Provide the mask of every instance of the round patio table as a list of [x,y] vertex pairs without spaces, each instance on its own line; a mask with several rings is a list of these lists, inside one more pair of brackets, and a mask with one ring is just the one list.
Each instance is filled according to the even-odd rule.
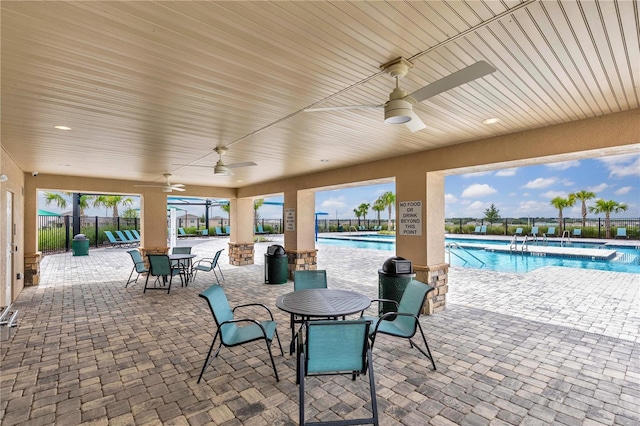
[[369,307],[371,303],[370,297],[351,291],[338,289],[310,289],[287,293],[277,298],[276,303],[276,307],[288,313],[305,317],[338,317],[352,314],[363,311]]

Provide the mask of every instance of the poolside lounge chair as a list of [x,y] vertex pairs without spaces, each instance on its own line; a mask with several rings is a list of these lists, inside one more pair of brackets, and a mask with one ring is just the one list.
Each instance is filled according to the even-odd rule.
[[225,234],[221,229],[221,227],[215,227],[215,232],[217,236],[226,236],[229,234]]
[[[206,369],[218,355],[222,346],[229,347],[240,345],[258,340],[265,341],[277,382],[279,379],[271,349],[271,344],[274,337],[278,340],[282,355],[284,355],[272,312],[266,305],[256,303],[237,305],[232,309],[222,287],[213,285],[198,295],[207,301],[216,325],[216,331],[199,377],[197,383],[199,383]],[[253,318],[235,318],[234,314],[242,307],[260,307],[266,310],[271,319],[259,321]],[[218,336],[220,336],[220,343],[212,358],[211,355]]]
[[105,235],[106,235],[109,242],[112,246],[118,246],[129,245],[131,244],[127,241],[123,240],[119,240],[115,237],[111,231],[104,231]]
[[628,239],[626,228],[622,227],[624,228],[617,228],[617,232],[615,237],[616,239],[620,238],[624,239]]
[[473,234],[480,234],[481,228],[481,226],[476,226],[473,232]]
[[140,239],[134,236],[134,234],[129,230],[124,230],[123,232],[130,242],[131,241],[138,243],[140,242]]
[[125,234],[121,231],[117,230],[115,232],[119,239],[123,241],[124,241],[130,245],[130,246],[134,246],[137,245],[138,241],[134,239],[131,239],[124,235]]
[[575,237],[581,237],[582,235],[581,233],[581,229],[577,228],[573,230],[573,232],[572,236]]
[[522,236],[523,232],[523,228],[522,227],[518,227],[517,229],[516,227],[515,234],[513,235]]
[[545,235],[548,237],[555,237],[556,235],[556,231],[555,227],[549,227]]
[[139,240],[141,240],[141,238],[140,234],[137,229],[136,231],[135,229],[133,230],[131,230],[131,231],[135,237]]
[[[371,322],[359,320],[351,321],[316,321],[305,323],[302,332],[307,337],[304,343],[300,342],[297,360],[297,381],[299,385],[299,425],[318,425],[322,424],[341,425],[372,424],[378,426],[378,416],[372,352],[367,339]],[[364,375],[368,373],[371,403],[371,417],[331,422],[305,422],[305,376],[333,375],[351,375],[354,382],[358,375]]]
[[480,230],[480,234],[486,235],[487,233],[487,227],[486,225],[482,225]]
[[259,235],[266,234],[266,232],[264,230],[262,225],[257,225],[256,228],[255,234]]
[[530,235],[536,238],[538,238],[537,237],[539,233],[539,227],[537,226],[533,226],[531,230],[531,234]]
[[225,226],[225,231],[226,235],[230,235],[230,226],[226,225],[228,226]]

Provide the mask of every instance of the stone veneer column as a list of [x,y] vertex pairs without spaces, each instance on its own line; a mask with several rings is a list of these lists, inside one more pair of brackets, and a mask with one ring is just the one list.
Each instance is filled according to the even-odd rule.
[[317,270],[317,248],[312,250],[296,250],[286,251],[288,258],[288,278],[293,280],[294,276],[294,272],[298,270]]
[[159,247],[140,247],[139,250],[146,266],[148,270],[150,267],[147,255],[150,254],[168,254],[169,252],[169,247],[163,246]]
[[420,266],[414,265],[414,271],[416,274],[416,280],[430,285],[434,287],[434,291],[429,293],[422,309],[422,314],[429,315],[439,312],[445,309],[446,305],[446,294],[448,291],[448,274],[449,264],[444,263],[430,266]]
[[36,253],[24,254],[25,272],[25,280],[24,282],[25,286],[34,286],[39,284],[40,278],[40,264],[42,257],[41,251]]
[[254,243],[235,243],[229,242],[229,264],[236,266],[241,266],[254,264]]

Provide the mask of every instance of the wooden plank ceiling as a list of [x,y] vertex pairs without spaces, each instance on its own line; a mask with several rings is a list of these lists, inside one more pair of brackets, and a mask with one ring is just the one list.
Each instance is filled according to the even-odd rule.
[[[462,142],[639,108],[639,16],[637,1],[499,1],[357,2],[77,2],[2,2],[1,134],[3,146],[24,171],[160,182],[164,173],[173,173],[173,182],[232,187],[351,165]],[[304,108],[385,103],[395,83],[378,66],[402,55],[415,65],[399,83],[409,93],[482,59],[493,65],[497,72],[424,101],[414,109],[428,127],[414,134],[401,125],[385,125],[382,110],[351,110],[305,113]],[[254,161],[258,166],[235,169],[234,177],[213,176],[216,146],[228,146],[225,163]],[[485,125],[483,119],[499,117],[499,124]],[[73,128],[68,131],[53,129],[56,124]]]

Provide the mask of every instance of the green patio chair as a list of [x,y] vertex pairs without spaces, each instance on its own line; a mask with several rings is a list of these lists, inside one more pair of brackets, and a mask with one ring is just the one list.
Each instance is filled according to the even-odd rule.
[[[238,305],[231,309],[223,288],[217,285],[213,285],[198,295],[207,301],[217,327],[214,337],[197,382],[200,382],[206,369],[218,355],[222,346],[231,347],[259,340],[264,340],[266,345],[275,375],[276,381],[280,381],[271,349],[271,344],[274,337],[277,339],[282,355],[284,355],[271,310],[266,305],[254,303]],[[236,309],[245,307],[263,307],[269,315],[269,320],[260,321],[250,318],[235,318]],[[219,336],[220,342],[215,354],[211,357],[214,346]]]
[[[298,271],[294,271],[294,291],[298,291],[312,289],[318,289],[327,288],[327,279],[325,270],[300,270]],[[290,325],[292,334],[292,338],[290,346],[290,354],[294,353],[296,338],[297,335],[295,329],[297,324],[301,324],[305,321],[309,321],[309,318],[291,314],[290,317]]]
[[[372,329],[370,333],[371,345],[372,349],[379,333],[381,334],[409,339],[411,347],[415,347],[432,362],[433,369],[436,370],[436,365],[426,340],[426,338],[419,321],[420,314],[428,293],[435,288],[416,280],[411,280],[407,285],[399,303],[397,301],[385,299],[374,299],[371,301],[384,302],[389,302],[397,305],[397,311],[384,313],[379,317],[372,317],[364,316],[361,318],[372,322]],[[412,340],[418,329],[419,330],[427,352],[421,348]]]
[[[182,273],[182,269],[178,267],[172,267],[170,259],[167,255],[157,254],[147,254],[150,266],[145,285],[143,293],[146,293],[146,290],[164,290],[164,286],[168,283],[167,293],[170,293],[171,286],[173,277],[176,275],[180,276],[181,283],[183,283]],[[148,287],[149,276],[155,276],[154,287]],[[163,286],[158,288],[157,283],[162,279]]]
[[[149,271],[145,264],[143,259],[138,249],[133,249],[127,251],[130,255],[134,265],[126,284],[125,289],[129,283],[136,283],[141,273],[146,273]],[[134,281],[132,278],[133,274],[136,271],[137,275]]]
[[198,271],[207,272],[213,271],[215,277],[218,284],[220,286],[220,281],[215,270],[217,266],[220,273],[223,281],[224,277],[221,268],[219,264],[219,258],[224,249],[221,249],[215,253],[214,258],[204,258],[200,259],[194,263],[192,267],[193,275],[193,281],[196,278]]
[[[370,321],[362,320],[350,320],[348,321],[321,321],[305,322],[304,327],[306,338],[305,342],[299,344],[297,362],[297,381],[299,385],[299,425],[346,425],[369,424],[378,425],[377,403],[372,355],[368,340]],[[368,371],[371,402],[371,417],[363,418],[338,420],[329,422],[305,422],[305,377],[309,376],[332,375],[350,375],[355,382],[357,376],[367,374]]]

